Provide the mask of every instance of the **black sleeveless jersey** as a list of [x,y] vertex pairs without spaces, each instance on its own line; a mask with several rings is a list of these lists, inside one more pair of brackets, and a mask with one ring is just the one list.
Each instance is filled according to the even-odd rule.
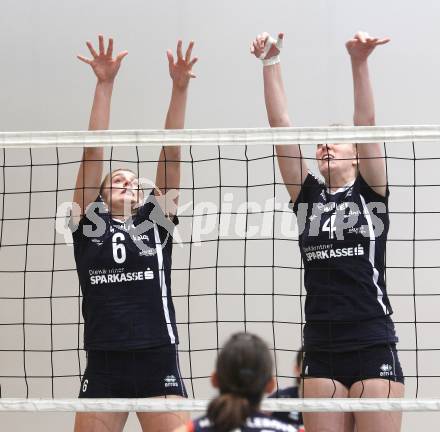
[[163,213],[153,194],[151,193],[133,217],[124,222],[113,219],[101,197],[91,204],[77,227],[73,227],[74,253],[78,274],[83,296],[82,310],[84,319],[84,349],[89,350],[130,350],[178,343],[175,315],[171,294],[171,281],[172,233],[174,225],[178,223],[177,217],[171,222]]
[[[328,322],[340,322],[342,333],[357,332],[348,338],[358,339],[361,345],[367,341],[373,343],[396,341],[391,319],[392,309],[387,295],[384,275],[386,243],[389,227],[388,204],[388,189],[385,197],[377,194],[359,174],[353,183],[330,194],[325,185],[309,173],[305,180],[293,209],[297,216],[299,232],[299,244],[304,265],[304,281],[307,292],[305,307],[306,322],[321,321],[321,327],[315,331],[309,325],[304,334],[306,346],[308,330],[311,337],[328,332],[337,340],[338,327],[327,327]],[[367,335],[359,334],[357,327],[351,324],[366,321]]]
[[[273,416],[269,416],[262,413],[257,413],[247,418],[242,427],[233,431],[240,432],[297,432],[297,428],[292,425],[288,424],[276,419]],[[216,430],[209,419],[205,416],[192,422],[188,432],[215,432]]]
[[[292,425],[299,429],[303,424],[303,420],[301,412],[295,411],[283,412],[285,411],[278,411],[272,413],[272,417],[284,422]],[[279,389],[269,396],[269,398],[298,398],[298,387],[294,386],[281,389]]]

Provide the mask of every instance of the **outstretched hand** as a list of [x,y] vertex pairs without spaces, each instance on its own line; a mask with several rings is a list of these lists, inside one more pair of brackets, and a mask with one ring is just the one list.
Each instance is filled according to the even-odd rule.
[[346,42],[346,48],[353,61],[354,60],[359,61],[365,61],[377,46],[387,44],[390,40],[390,38],[384,38],[380,39],[375,37],[371,37],[368,33],[360,31],[355,34],[353,38]]
[[92,56],[92,60],[79,55],[76,57],[81,61],[91,66],[99,82],[113,82],[117,74],[123,59],[128,53],[127,51],[120,52],[114,59],[113,56],[113,39],[109,38],[107,50],[105,50],[104,38],[103,35],[99,35],[99,52],[98,54],[89,40],[86,44]]
[[[280,45],[282,42],[284,37],[284,33],[278,33],[278,41],[275,41],[266,31],[256,37],[250,46],[250,50],[251,54],[255,55],[258,59],[267,60],[280,54]],[[270,46],[267,45],[270,44]]]
[[169,64],[169,72],[174,85],[182,89],[187,87],[191,78],[195,78],[197,76],[192,73],[192,68],[198,60],[198,57],[191,58],[192,50],[194,46],[194,41],[190,42],[184,57],[182,51],[182,42],[180,39],[177,44],[176,55],[177,53],[177,60],[175,61],[172,50],[167,50],[167,56]]

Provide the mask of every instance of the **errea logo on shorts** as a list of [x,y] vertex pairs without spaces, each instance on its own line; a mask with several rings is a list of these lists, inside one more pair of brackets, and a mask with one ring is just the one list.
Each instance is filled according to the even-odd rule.
[[178,383],[176,377],[173,375],[169,375],[164,378],[164,384],[166,388],[169,387],[178,387]]
[[380,368],[381,371],[380,374],[381,377],[387,377],[392,375],[392,366],[388,364],[382,364],[382,365]]

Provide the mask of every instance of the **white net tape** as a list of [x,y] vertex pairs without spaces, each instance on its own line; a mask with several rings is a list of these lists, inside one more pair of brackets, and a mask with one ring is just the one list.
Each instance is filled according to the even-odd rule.
[[10,132],[0,133],[0,148],[38,148],[100,146],[107,147],[111,146],[156,145],[223,145],[262,145],[287,144],[348,143],[353,142],[358,143],[381,142],[418,141],[435,140],[440,139],[440,125],[428,125],[416,126],[407,126],[367,127],[361,126],[355,127],[343,126],[321,127],[281,128],[218,129],[154,130],[93,131],[27,132]]
[[[0,411],[28,411],[51,412],[57,411],[74,412],[152,412],[175,411],[205,411],[209,402],[208,400],[174,399],[118,399],[113,399],[0,399]],[[337,412],[399,411],[414,412],[440,411],[440,399],[426,399],[410,400],[389,398],[363,399],[350,398],[346,399],[313,399],[265,399],[262,404],[262,409],[266,411]]]

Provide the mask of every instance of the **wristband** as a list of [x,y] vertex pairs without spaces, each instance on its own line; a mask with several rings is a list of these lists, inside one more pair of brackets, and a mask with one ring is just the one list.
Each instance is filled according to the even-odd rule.
[[261,59],[263,64],[263,66],[268,66],[273,65],[279,63],[280,63],[280,59],[279,55],[275,56],[274,56],[268,59]]
[[277,40],[276,40],[270,36],[269,36],[266,42],[263,53],[259,57],[263,64],[263,66],[268,66],[276,64],[280,62],[280,58],[279,54],[275,56],[269,58],[265,58],[270,49],[274,44],[278,50],[281,50],[283,45],[283,41],[279,36]]

